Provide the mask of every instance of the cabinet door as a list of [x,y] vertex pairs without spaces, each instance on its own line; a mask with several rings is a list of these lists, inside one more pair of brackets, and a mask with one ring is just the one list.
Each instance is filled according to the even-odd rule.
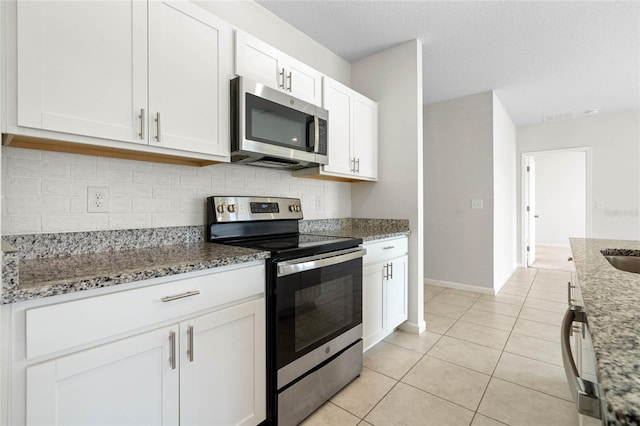
[[159,329],[28,367],[26,373],[27,384],[26,389],[27,413],[25,422],[29,425],[64,425],[79,424],[176,425],[179,419],[178,390],[179,375],[177,365],[173,368],[171,360],[172,348],[170,334],[174,333],[176,346],[178,326]]
[[354,155],[358,160],[358,176],[368,178],[377,179],[377,118],[378,114],[377,107],[377,103],[370,100],[362,95],[355,93],[353,107],[353,145]]
[[407,255],[402,257],[394,259],[387,263],[391,265],[385,285],[386,299],[386,314],[387,318],[386,323],[388,333],[408,319],[408,301],[407,297],[408,285],[407,267],[408,259]]
[[321,105],[321,74],[314,69],[302,63],[291,58],[287,58],[285,66],[286,75],[285,76],[285,84],[286,90],[296,97],[310,103],[317,105]]
[[325,78],[323,92],[323,107],[329,111],[328,142],[328,155],[329,159],[328,164],[324,166],[324,171],[351,175],[353,173],[352,166],[353,157],[350,146],[352,135],[352,130],[351,126],[352,120],[352,101],[353,91],[347,87],[330,79]]
[[265,340],[265,302],[263,298],[199,317],[180,324],[181,336],[181,376],[180,399],[181,425],[256,425],[266,418],[266,390],[265,373],[266,363]]
[[235,72],[237,74],[262,83],[270,87],[284,90],[285,78],[284,68],[282,64],[281,54],[278,50],[248,34],[241,31],[236,31],[235,45],[236,49],[235,66]]
[[151,1],[149,5],[149,110],[150,144],[175,149],[215,155],[229,155],[228,137],[229,83],[231,76],[230,28],[228,24],[191,3],[182,1]]
[[147,102],[147,2],[132,1],[17,1],[17,57],[18,77],[17,100],[18,105],[17,124],[21,126],[122,141],[147,143],[146,136],[140,129],[144,120]]
[[385,337],[386,324],[385,305],[385,298],[386,298],[383,273],[384,263],[376,263],[363,268],[363,349],[366,350]]

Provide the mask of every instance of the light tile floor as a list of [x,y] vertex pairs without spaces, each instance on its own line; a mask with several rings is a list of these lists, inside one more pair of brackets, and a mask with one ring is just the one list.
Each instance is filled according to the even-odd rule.
[[304,421],[302,425],[421,425],[454,426],[461,425],[484,426],[505,425],[573,426],[578,424],[576,411],[571,399],[562,364],[559,339],[562,316],[566,306],[566,288],[570,272],[540,269],[518,269],[496,296],[425,285],[425,317],[428,330],[419,336],[398,330],[364,354],[364,369],[360,376]]

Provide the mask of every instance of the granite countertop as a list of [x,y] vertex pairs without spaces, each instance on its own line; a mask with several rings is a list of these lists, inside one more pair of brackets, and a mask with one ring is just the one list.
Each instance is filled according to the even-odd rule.
[[12,289],[3,289],[1,304],[11,303],[85,290],[104,287],[218,267],[264,259],[269,256],[269,252],[201,242],[188,244],[168,245],[156,247],[104,252],[80,254],[64,257],[25,259],[20,260],[18,275],[19,285]]
[[[269,257],[269,252],[204,242],[204,227],[186,227],[158,228],[70,233],[8,236],[2,240],[2,293],[0,304],[6,304],[127,283],[264,259]],[[300,222],[300,233],[360,238],[365,242],[385,238],[409,235],[408,220],[374,219],[348,219],[325,219]]]
[[601,250],[612,249],[623,249],[625,254],[640,256],[640,241],[592,239],[580,239],[572,238],[570,241],[583,300],[598,366],[598,379],[604,390],[607,407],[609,424],[634,425],[640,423],[640,323],[637,308],[640,304],[640,274],[622,271],[615,268],[602,255]]

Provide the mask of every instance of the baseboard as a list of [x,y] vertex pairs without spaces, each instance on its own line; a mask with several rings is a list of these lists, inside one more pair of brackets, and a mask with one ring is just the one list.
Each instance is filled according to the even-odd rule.
[[412,322],[406,321],[399,326],[398,328],[406,332],[407,332],[415,334],[420,334],[426,330],[426,322],[427,321],[423,320],[418,324]]
[[442,287],[479,293],[486,294],[494,295],[494,289],[459,283],[439,280],[425,279],[423,284]]

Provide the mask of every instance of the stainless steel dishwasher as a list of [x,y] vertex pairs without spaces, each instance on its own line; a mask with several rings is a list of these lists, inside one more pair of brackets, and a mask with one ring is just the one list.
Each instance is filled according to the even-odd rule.
[[568,308],[564,316],[561,329],[561,344],[563,363],[571,394],[574,400],[579,416],[579,426],[585,426],[606,425],[606,414],[603,391],[597,377],[597,363],[589,331],[587,317],[576,277],[572,273],[572,281],[568,283]]

